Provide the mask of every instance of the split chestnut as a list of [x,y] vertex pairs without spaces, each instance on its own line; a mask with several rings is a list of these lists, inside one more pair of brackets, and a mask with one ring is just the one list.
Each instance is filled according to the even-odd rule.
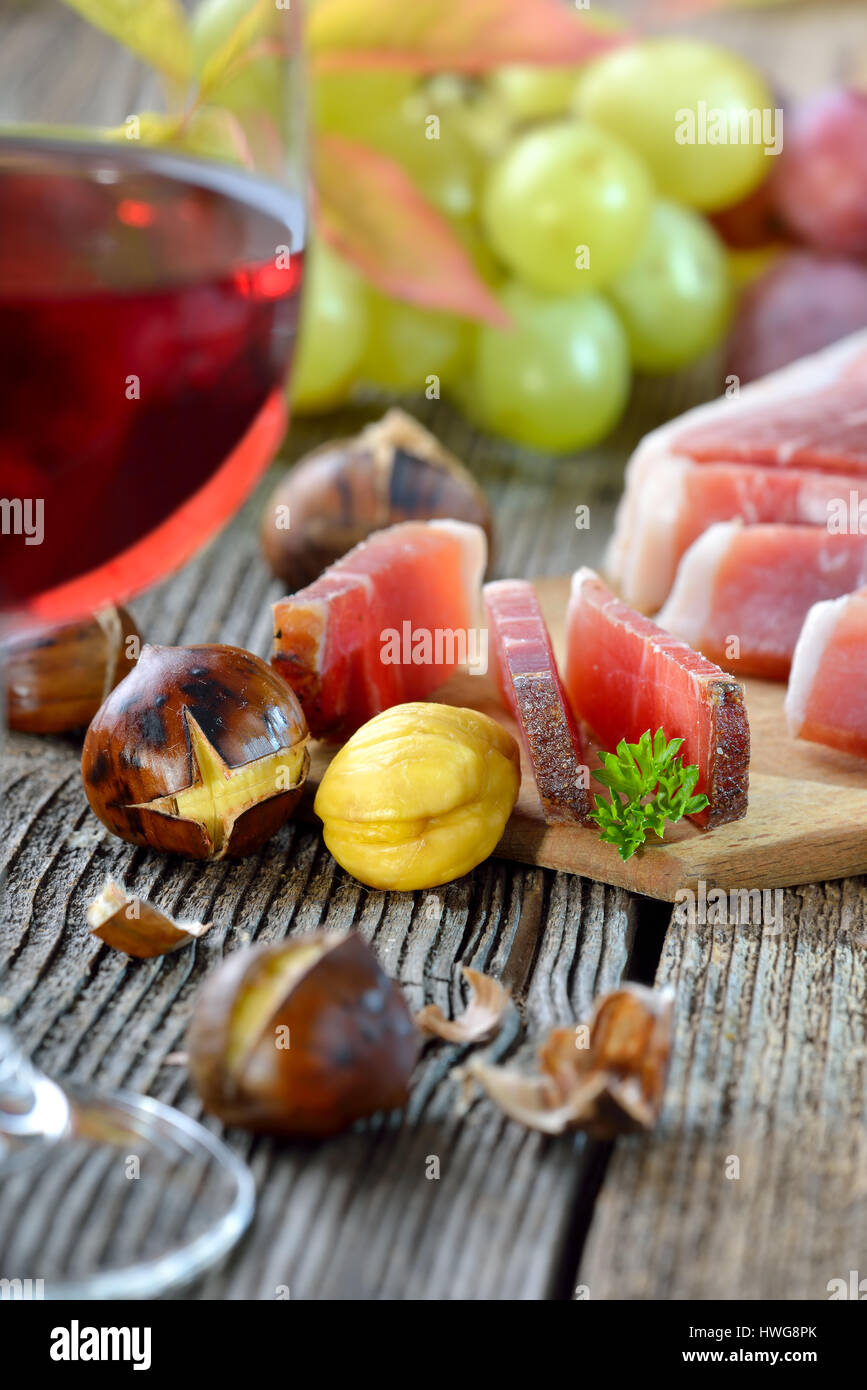
[[290,817],[299,799],[309,766],[307,723],[295,697],[283,680],[258,657],[237,647],[219,646],[145,647],[136,668],[114,689],[95,716],[86,735],[82,760],[83,784],[93,811],[112,833],[127,841],[203,860],[254,854]]

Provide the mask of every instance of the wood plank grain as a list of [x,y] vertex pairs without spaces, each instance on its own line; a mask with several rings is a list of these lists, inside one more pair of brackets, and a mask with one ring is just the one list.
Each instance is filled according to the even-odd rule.
[[[7,793],[0,804],[0,841],[6,876],[0,934],[0,1006],[41,1065],[57,1076],[144,1091],[199,1115],[184,1069],[163,1064],[182,1044],[196,991],[224,954],[249,940],[269,940],[313,929],[354,926],[371,941],[388,971],[401,981],[414,1008],[433,1001],[449,1011],[460,1006],[459,961],[492,972],[508,982],[518,1006],[490,1055],[523,1057],[548,1028],[584,1014],[594,994],[617,983],[627,966],[635,929],[635,902],[618,889],[493,860],[448,888],[415,894],[372,893],[338,870],[317,834],[301,824],[290,825],[253,858],[238,864],[195,865],[138,849],[107,836],[88,810],[78,775],[78,740],[17,737],[6,748]],[[288,1283],[293,1297],[538,1298],[561,1292],[575,1256],[572,1243],[589,1154],[581,1139],[551,1143],[507,1123],[482,1099],[465,1115],[457,1109],[459,1089],[450,1074],[463,1050],[431,1044],[422,1060],[406,1120],[384,1119],[325,1146],[288,1145],[232,1134],[231,1143],[251,1160],[261,1193],[255,1225],[231,1262],[195,1293],[210,1298],[269,1298]],[[257,502],[194,564],[134,606],[145,637],[155,641],[232,640],[267,653],[270,631],[267,601],[279,591],[259,561],[251,525]],[[178,915],[215,920],[214,929],[191,950],[151,962],[133,962],[101,945],[85,928],[85,909],[108,873]],[[63,1219],[87,1221],[87,1240],[99,1242],[101,1213],[85,1185]],[[0,1224],[15,1217],[0,1206]]]
[[754,925],[670,925],[656,979],[676,988],[673,1065],[660,1124],[651,1139],[619,1141],[600,1194],[578,1276],[581,1297],[596,1299],[827,1299],[830,1281],[867,1266],[867,886],[863,879],[785,891],[780,932]]
[[[632,904],[619,890],[495,861],[448,888],[415,895],[371,893],[339,872],[317,836],[289,829],[257,860],[238,866],[176,866],[126,847],[111,850],[111,865],[91,846],[46,854],[45,836],[57,834],[57,806],[38,808],[28,828],[28,860],[19,860],[0,937],[6,962],[0,985],[13,1026],[45,1068],[57,1075],[142,1090],[199,1114],[182,1069],[161,1065],[182,1043],[196,990],[224,954],[249,939],[270,940],[318,927],[335,930],[352,924],[371,941],[389,972],[400,979],[414,1008],[431,1000],[450,1010],[459,1007],[458,960],[508,980],[520,1009],[490,1053],[499,1059],[520,1051],[523,1039],[584,1014],[594,994],[617,983],[626,965],[634,925]],[[434,1044],[420,1067],[405,1124],[382,1121],[325,1146],[281,1145],[234,1134],[231,1142],[250,1157],[263,1194],[254,1228],[227,1272],[208,1281],[204,1297],[275,1297],[277,1285],[289,1284],[294,1297],[542,1297],[553,1292],[585,1167],[581,1140],[550,1144],[507,1123],[484,1101],[463,1116],[456,1113],[458,1087],[449,1074],[462,1049]],[[154,962],[132,962],[100,945],[83,925],[84,907],[108,868],[136,891],[169,907],[213,916],[216,926],[194,949]],[[22,807],[27,801],[26,782],[18,788]],[[27,893],[14,885],[32,879]]]
[[[593,992],[616,982],[627,966],[636,923],[634,898],[566,875],[492,862],[445,891],[412,895],[369,894],[337,870],[315,833],[292,826],[247,865],[200,868],[169,863],[106,838],[87,812],[78,789],[73,741],[13,741],[0,811],[0,845],[10,867],[0,928],[0,1007],[52,1071],[145,1090],[197,1114],[182,1068],[162,1064],[180,1046],[197,986],[222,953],[250,939],[352,923],[365,933],[414,1000],[457,1004],[459,959],[508,977],[521,1009],[493,1052],[512,1056],[529,1037],[584,1010]],[[671,929],[661,974],[679,985],[677,1056],[661,1131],[647,1141],[620,1146],[582,1273],[598,1297],[773,1295],[815,1291],[828,1269],[857,1267],[864,1221],[864,888],[846,882],[786,894],[787,931],[773,940],[742,930]],[[575,1266],[577,1207],[585,1190],[587,1152],[580,1141],[544,1142],[499,1119],[484,1101],[460,1117],[449,1076],[456,1049],[431,1048],[421,1067],[410,1114],[315,1148],[230,1137],[251,1162],[259,1183],[259,1214],[245,1245],[198,1293],[220,1298],[270,1298],[287,1283],[295,1297],[537,1297],[556,1293]],[[575,459],[545,459],[480,436],[443,401],[410,404],[479,475],[498,513],[498,574],[555,575],[600,559],[628,451],[643,430],[711,393],[708,365],[662,383],[637,380],[629,416],[612,441]],[[120,120],[143,102],[138,73],[114,48],[95,67],[54,0],[21,4],[21,40],[0,51],[0,116]],[[186,570],[135,605],[150,640],[234,640],[267,651],[267,599],[277,594],[239,525]],[[767,63],[787,95],[848,77],[863,60],[863,7],[831,0],[819,7],[714,15],[697,27]],[[108,871],[171,908],[217,919],[212,940],[164,961],[132,964],[95,945],[82,928],[84,907]],[[375,416],[373,399],[326,421],[294,421],[290,455]],[[744,1177],[723,1187],[719,1161],[737,1143]],[[591,530],[575,530],[575,506],[591,504]],[[424,1175],[431,1154],[440,1158],[440,1180]]]

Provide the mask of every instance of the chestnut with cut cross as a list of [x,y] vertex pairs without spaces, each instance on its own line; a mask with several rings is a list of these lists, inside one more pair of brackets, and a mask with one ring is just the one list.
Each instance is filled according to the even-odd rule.
[[290,687],[260,657],[234,646],[210,645],[182,647],[145,646],[134,670],[112,691],[88,727],[82,758],[82,778],[91,808],[112,833],[130,842],[203,860],[255,854],[293,813],[309,768],[308,731],[303,713]]

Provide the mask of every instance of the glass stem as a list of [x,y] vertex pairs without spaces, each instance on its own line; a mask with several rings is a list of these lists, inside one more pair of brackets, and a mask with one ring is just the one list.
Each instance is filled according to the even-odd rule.
[[70,1125],[70,1105],[62,1089],[37,1070],[19,1048],[8,1030],[0,1028],[0,1175],[4,1175],[7,1169],[36,1158],[39,1150],[68,1133]]

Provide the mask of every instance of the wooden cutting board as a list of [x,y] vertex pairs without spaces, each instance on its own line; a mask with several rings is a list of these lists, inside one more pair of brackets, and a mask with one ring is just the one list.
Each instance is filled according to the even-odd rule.
[[[509,859],[571,872],[671,902],[679,889],[699,887],[748,890],[789,886],[867,872],[867,762],[789,737],[783,711],[784,685],[756,680],[745,681],[751,736],[749,810],[746,819],[705,833],[686,821],[667,828],[664,842],[654,840],[624,863],[613,846],[603,843],[592,828],[545,825],[531,769],[522,754],[522,786],[519,800],[496,853]],[[445,702],[474,707],[496,718],[517,735],[513,719],[502,710],[490,677],[456,675],[435,697]],[[570,579],[538,579],[536,586],[559,661],[565,653],[564,620]],[[319,743],[313,751],[310,786],[315,789],[335,749]]]

